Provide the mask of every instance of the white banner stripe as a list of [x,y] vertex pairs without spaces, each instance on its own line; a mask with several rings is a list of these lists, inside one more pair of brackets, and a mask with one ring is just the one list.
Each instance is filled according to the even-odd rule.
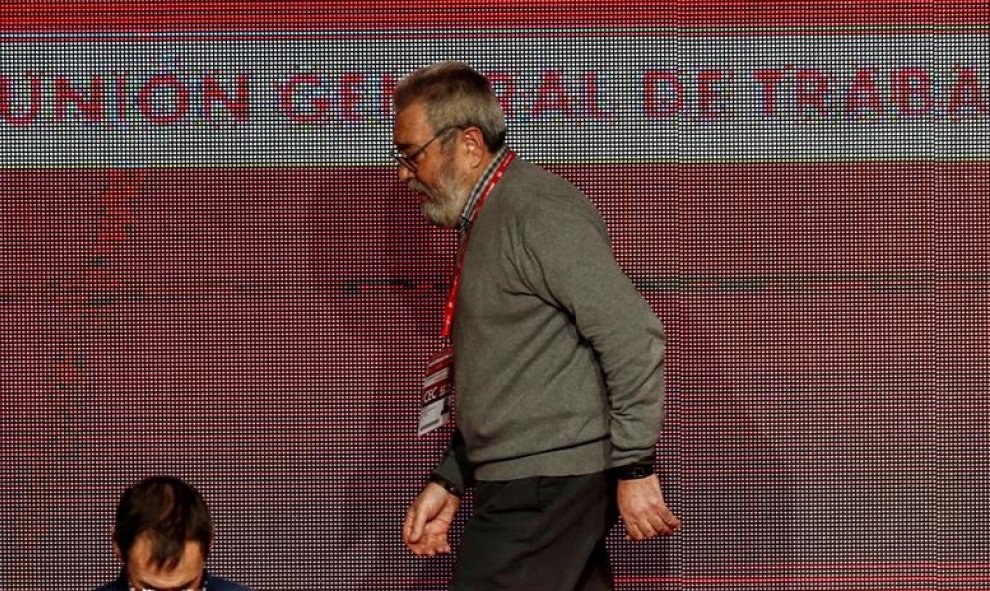
[[575,163],[754,162],[900,160],[978,161],[988,159],[990,83],[986,35],[899,36],[631,37],[523,38],[517,36],[412,40],[386,39],[299,39],[281,42],[216,40],[131,43],[0,42],[0,140],[0,167],[160,166],[372,166],[389,164],[392,117],[388,98],[395,81],[414,68],[442,59],[464,59],[490,76],[508,112],[511,144],[527,157],[545,162]]

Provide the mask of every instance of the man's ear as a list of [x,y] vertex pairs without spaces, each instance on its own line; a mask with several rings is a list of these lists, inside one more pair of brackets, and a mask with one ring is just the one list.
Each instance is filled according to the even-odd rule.
[[111,529],[111,536],[113,551],[115,556],[121,563],[125,562],[123,554],[119,545],[117,542],[117,538],[115,529]]
[[469,161],[473,169],[485,164],[484,157],[487,152],[487,147],[484,142],[484,137],[480,129],[476,127],[470,127],[464,131],[464,138],[465,144],[469,157]]

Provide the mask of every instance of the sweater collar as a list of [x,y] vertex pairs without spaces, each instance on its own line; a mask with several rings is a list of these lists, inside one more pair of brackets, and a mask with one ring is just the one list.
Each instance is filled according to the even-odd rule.
[[501,164],[503,160],[507,157],[509,150],[507,146],[503,146],[497,151],[492,160],[472,189],[467,201],[461,213],[458,228],[458,232],[462,237],[470,228],[472,219],[479,200],[482,193]]

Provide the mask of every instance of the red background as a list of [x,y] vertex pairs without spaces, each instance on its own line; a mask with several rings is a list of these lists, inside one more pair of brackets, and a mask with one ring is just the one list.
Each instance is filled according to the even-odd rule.
[[[212,570],[260,589],[441,589],[451,560],[417,561],[403,550],[398,533],[404,509],[444,444],[444,434],[415,438],[416,390],[424,359],[434,349],[453,246],[452,236],[427,226],[391,168],[213,168],[0,169],[0,311],[3,353],[0,448],[0,589],[90,588],[116,574],[108,539],[113,506],[124,486],[150,473],[173,472],[197,484],[215,511],[219,533]],[[990,162],[951,163],[931,161],[780,164],[588,164],[550,167],[584,189],[606,217],[618,260],[665,323],[670,335],[668,417],[657,459],[672,503],[686,529],[672,539],[632,545],[616,533],[610,541],[620,589],[981,589],[990,585],[988,550],[988,287]],[[664,27],[749,33],[757,29],[919,30],[917,25],[987,31],[985,3],[703,3],[487,3],[266,3],[79,3],[12,3],[0,18],[5,32],[377,30],[412,27],[533,27],[549,33],[595,22],[606,5],[615,30]]]

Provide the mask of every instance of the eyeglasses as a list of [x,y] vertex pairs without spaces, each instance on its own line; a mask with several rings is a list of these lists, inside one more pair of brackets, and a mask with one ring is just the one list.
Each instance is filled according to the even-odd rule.
[[396,148],[393,152],[392,157],[402,166],[406,168],[413,173],[417,172],[418,168],[416,162],[429,146],[432,143],[443,135],[450,131],[457,129],[465,129],[460,126],[449,126],[443,128],[424,144],[412,153],[407,155]]

